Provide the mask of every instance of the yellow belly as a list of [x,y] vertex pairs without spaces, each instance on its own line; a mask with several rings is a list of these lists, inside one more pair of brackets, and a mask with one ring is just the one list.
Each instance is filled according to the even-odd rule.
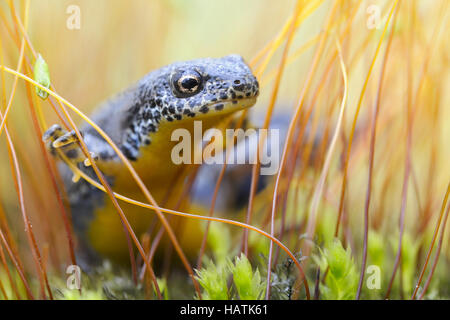
[[[150,146],[143,148],[138,161],[131,163],[158,204],[166,208],[174,209],[179,201],[187,171],[187,165],[175,165],[170,157],[172,148],[177,142],[171,142],[171,134],[175,126],[185,128],[192,132],[192,121],[184,123],[180,121],[175,124],[162,125],[152,139]],[[116,261],[127,261],[129,254],[124,229],[119,216],[111,201],[105,196],[105,206],[95,209],[94,218],[89,227],[87,236],[92,247],[103,256]],[[166,216],[175,229],[175,233],[180,244],[187,255],[193,257],[198,253],[203,234],[200,222],[196,220]],[[99,163],[100,169],[105,173],[115,177],[113,190],[118,193],[143,202],[148,202],[127,170],[122,164],[114,163]],[[154,219],[158,220],[154,211],[129,204],[119,200],[119,203],[138,238],[148,231]],[[202,124],[205,130],[217,124],[223,117],[204,120]],[[185,204],[177,209],[181,211],[188,209]],[[169,240],[165,237],[162,242],[162,246],[166,245]]]
[[[125,234],[119,217],[115,209],[110,201],[104,207],[95,211],[95,219],[89,228],[88,235],[92,247],[103,256],[113,260],[125,262],[129,258],[127,244]],[[170,225],[174,228],[177,239],[186,254],[191,257],[195,256],[200,245],[202,237],[202,229],[199,223],[196,221],[176,217],[170,219]],[[135,233],[140,240],[144,233],[148,231],[152,222],[156,217],[155,213],[151,210],[140,208],[120,201],[120,205],[123,210]],[[164,237],[160,247],[165,247],[169,241],[167,237]]]

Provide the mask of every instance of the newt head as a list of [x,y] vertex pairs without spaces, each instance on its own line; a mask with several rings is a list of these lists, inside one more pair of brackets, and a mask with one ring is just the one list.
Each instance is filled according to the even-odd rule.
[[237,55],[229,55],[221,58],[206,58],[174,63],[159,69],[149,74],[138,83],[133,105],[129,110],[127,120],[125,124],[127,128],[123,147],[130,159],[136,158],[140,146],[150,144],[155,133],[163,127],[180,127],[196,120],[205,120],[218,119],[254,105],[259,94],[259,83],[241,56]]

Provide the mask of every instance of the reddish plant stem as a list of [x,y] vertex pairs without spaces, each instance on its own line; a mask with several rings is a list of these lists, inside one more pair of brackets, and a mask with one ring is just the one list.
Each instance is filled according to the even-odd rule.
[[[363,258],[359,282],[356,296],[356,300],[360,298],[364,277],[367,258],[368,237],[369,227],[369,214],[373,180],[373,168],[375,152],[376,134],[378,119],[380,108],[380,102],[382,95],[383,84],[385,76],[385,73],[391,45],[396,24],[396,20],[399,10],[397,10],[393,19],[393,25],[390,32],[382,63],[381,70],[376,97],[374,110],[372,116],[369,161],[369,167],[368,180],[364,213],[364,235],[363,254]],[[409,160],[407,160],[407,165],[408,169],[405,174],[406,182],[409,175]],[[409,133],[408,143],[410,143],[410,132]],[[408,145],[408,150],[410,150],[410,144]],[[404,214],[404,209],[402,206],[402,211]],[[408,155],[407,159],[409,159]]]

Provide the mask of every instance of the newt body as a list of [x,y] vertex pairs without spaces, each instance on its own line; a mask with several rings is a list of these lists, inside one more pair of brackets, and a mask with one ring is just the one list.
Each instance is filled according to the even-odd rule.
[[[171,159],[171,150],[177,142],[170,139],[174,129],[183,128],[192,132],[194,120],[202,120],[203,131],[216,126],[228,116],[235,112],[253,106],[259,93],[258,82],[242,58],[237,55],[232,55],[217,59],[209,58],[175,63],[159,69],[148,74],[135,85],[99,106],[91,119],[105,131],[132,163],[134,167],[159,205],[171,208],[178,202],[184,176],[183,165],[175,165]],[[60,166],[60,171],[65,183],[74,227],[81,247],[84,252],[117,260],[125,260],[128,255],[124,232],[118,214],[105,194],[82,179],[74,183],[72,179],[73,172],[63,162]],[[83,125],[80,130],[88,149],[96,156],[96,163],[107,178],[114,191],[135,199],[145,201],[142,194],[124,166],[109,144],[90,125]],[[46,132],[43,137],[52,153],[56,154],[56,147],[60,150],[83,171],[96,178],[92,169],[83,165],[84,156],[79,149],[73,132],[66,133],[56,124]],[[119,202],[138,237],[147,231],[155,216],[144,209],[121,202]],[[182,232],[190,229],[190,221],[185,221],[183,229],[176,234],[187,253],[198,250],[202,232]]]

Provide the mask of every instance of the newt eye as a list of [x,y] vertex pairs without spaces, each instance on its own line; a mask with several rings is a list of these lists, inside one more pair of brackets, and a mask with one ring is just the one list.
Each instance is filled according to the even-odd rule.
[[189,97],[194,95],[198,93],[202,88],[202,76],[196,71],[186,71],[184,72],[179,72],[175,73],[172,77],[172,81],[171,81],[173,89],[175,95],[179,97]]

